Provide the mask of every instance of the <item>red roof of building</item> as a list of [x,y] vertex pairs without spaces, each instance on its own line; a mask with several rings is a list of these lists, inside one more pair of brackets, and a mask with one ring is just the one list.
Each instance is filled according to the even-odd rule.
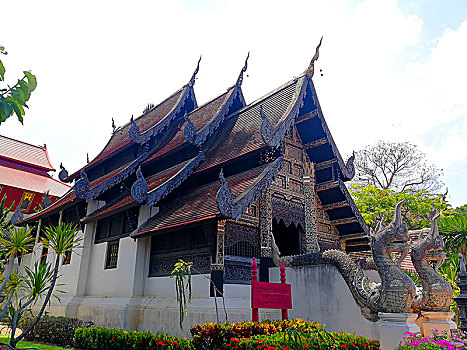
[[48,191],[50,195],[58,197],[62,196],[71,187],[51,177],[44,175],[37,174],[18,169],[0,165],[0,184],[8,186],[22,189],[38,193],[43,193]]
[[54,171],[55,170],[52,165],[48,156],[47,150],[46,146],[37,146],[3,136],[0,135],[0,158],[3,158],[15,161],[20,163],[29,165],[50,171]]

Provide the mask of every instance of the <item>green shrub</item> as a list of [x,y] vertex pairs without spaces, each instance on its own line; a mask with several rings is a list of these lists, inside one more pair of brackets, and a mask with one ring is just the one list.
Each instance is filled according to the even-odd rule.
[[183,349],[191,349],[191,341],[181,338],[174,337],[163,333],[158,333],[154,334],[147,332],[126,331],[119,329],[95,328],[80,328],[75,331],[74,344],[75,348],[86,350],[128,350],[126,349],[138,350]]
[[[74,333],[77,328],[84,327],[91,327],[95,324],[88,322],[73,318],[48,316],[43,316],[35,326],[26,335],[24,339],[28,341],[38,341],[48,343],[50,343],[61,346],[73,346]],[[32,318],[25,321],[25,329],[32,322]]]
[[316,330],[311,332],[304,333],[299,331],[291,333],[289,328],[286,332],[281,332],[270,335],[264,335],[248,338],[232,338],[226,348],[238,350],[248,350],[252,349],[256,350],[297,349],[318,349],[322,350],[341,349],[374,350],[379,349],[380,345],[378,341],[368,339],[362,336],[357,336],[346,333],[328,332],[323,329]]
[[202,325],[197,325],[191,328],[192,340],[194,348],[198,350],[226,349],[230,349],[230,339],[235,338],[246,338],[258,335],[268,335],[283,331],[289,327],[296,328],[300,328],[305,332],[323,328],[322,324],[311,322],[306,322],[300,319],[295,320],[273,321],[266,321],[258,323],[254,322],[224,323],[209,323]]

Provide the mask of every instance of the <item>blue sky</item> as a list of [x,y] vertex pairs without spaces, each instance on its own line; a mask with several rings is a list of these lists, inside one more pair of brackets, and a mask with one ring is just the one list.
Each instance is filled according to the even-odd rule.
[[325,35],[318,64],[325,76],[315,76],[314,80],[326,120],[342,154],[346,155],[378,140],[407,141],[417,144],[445,173],[443,180],[450,189],[449,200],[455,206],[467,203],[467,123],[467,1],[439,0],[410,1],[382,0],[347,1],[343,0],[250,1],[246,0],[224,1],[82,1],[78,3],[58,1],[11,1],[1,5],[5,14],[0,23],[0,42],[10,53],[4,59],[9,79],[21,75],[21,70],[30,69],[38,76],[38,87],[30,101],[24,127],[12,119],[0,127],[0,133],[36,144],[47,144],[52,161],[57,168],[61,161],[71,171],[77,170],[86,159],[86,152],[93,159],[104,146],[110,135],[112,117],[119,126],[129,121],[131,115],[139,116],[148,102],[158,103],[187,82],[201,53],[203,57],[195,88],[198,102],[203,103],[216,96],[234,83],[247,52],[251,52],[247,77],[242,85],[246,100],[251,102],[305,70],[320,37]]

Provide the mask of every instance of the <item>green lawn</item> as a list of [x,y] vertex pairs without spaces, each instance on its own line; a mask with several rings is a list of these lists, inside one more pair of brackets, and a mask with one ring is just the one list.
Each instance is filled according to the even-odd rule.
[[[42,350],[64,350],[66,349],[65,348],[54,346],[28,342],[20,341],[18,347],[21,348],[36,348]],[[0,335],[0,342],[5,343],[9,343],[9,340],[11,338],[3,335]],[[71,350],[69,348],[65,350]]]

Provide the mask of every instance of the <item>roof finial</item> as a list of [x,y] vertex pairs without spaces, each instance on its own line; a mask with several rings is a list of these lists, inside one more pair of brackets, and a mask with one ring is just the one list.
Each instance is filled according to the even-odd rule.
[[89,158],[89,154],[87,153],[86,155],[87,159],[87,163],[91,162],[90,161]]
[[116,127],[113,116],[112,119],[112,130],[113,128],[112,133],[114,134],[116,130]]
[[189,82],[189,86],[193,86],[195,83],[196,76],[199,70],[199,67],[201,59],[202,56],[199,57],[201,58],[199,58],[197,66],[192,76],[192,77]]
[[309,66],[306,71],[306,74],[307,78],[311,79],[313,77],[314,73],[314,65],[315,61],[319,58],[319,49],[321,45],[323,37],[321,37],[320,41],[317,47],[316,46],[316,50],[315,54],[311,60]]
[[248,52],[247,58],[246,58],[244,67],[243,67],[237,80],[236,84],[239,88],[242,84],[243,80],[243,74],[247,69],[248,65],[247,64],[250,52]]

